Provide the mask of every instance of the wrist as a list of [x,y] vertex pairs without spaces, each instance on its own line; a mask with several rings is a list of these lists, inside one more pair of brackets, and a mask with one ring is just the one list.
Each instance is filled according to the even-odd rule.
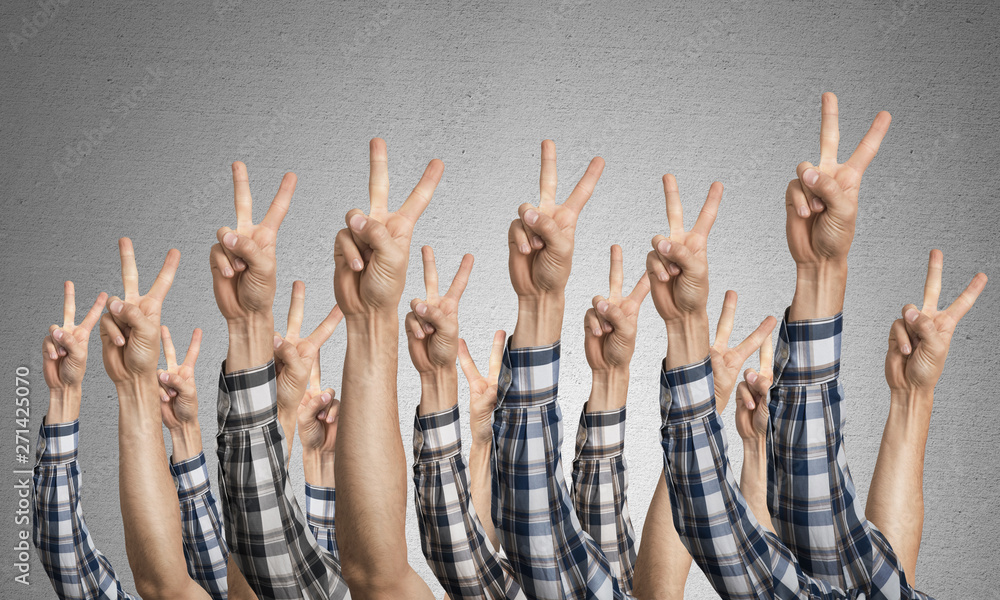
[[378,345],[383,343],[395,346],[398,339],[399,319],[395,312],[375,312],[364,314],[356,314],[344,317],[347,330],[348,342]]
[[272,312],[254,313],[244,318],[227,321],[229,337],[229,344],[226,362],[226,373],[259,367],[265,365],[273,359],[274,335],[274,321]]
[[143,376],[138,375],[114,382],[119,402],[119,436],[124,432],[147,433],[153,430],[160,434],[162,425],[159,391],[155,373]]
[[847,278],[847,266],[846,259],[797,266],[796,288],[789,314],[790,321],[796,321],[830,317],[842,312]]
[[766,442],[766,437],[762,435],[753,435],[748,438],[742,438],[744,445],[744,461],[751,460],[758,462],[765,460],[767,455]]
[[172,446],[171,462],[175,464],[192,458],[203,451],[200,425],[197,423],[190,423],[169,430],[171,436]]
[[445,410],[457,404],[457,369],[454,364],[449,367],[445,367],[425,372],[420,372],[421,394],[418,412],[421,416],[438,412]]
[[49,425],[63,423],[67,423],[78,420],[82,398],[82,388],[80,384],[55,387],[50,389],[49,408],[45,420],[45,424]]
[[560,340],[565,304],[564,292],[560,291],[542,295],[529,297],[519,295],[518,302],[518,314],[516,327],[511,339],[511,348],[518,348],[550,345]]
[[668,349],[666,355],[666,368],[670,369],[703,361],[710,353],[709,332],[709,324],[707,312],[703,310],[677,319],[664,320],[668,337]]
[[335,472],[334,468],[335,460],[335,454],[321,452],[320,450],[303,448],[303,466],[304,478],[308,484],[318,487],[335,488]]
[[921,425],[930,419],[933,404],[934,394],[933,389],[914,388],[910,389],[890,389],[890,419],[899,422]]
[[619,409],[626,405],[629,379],[629,368],[625,367],[617,367],[605,370],[593,370],[592,375],[592,386],[589,400],[586,407],[587,412],[596,412]]

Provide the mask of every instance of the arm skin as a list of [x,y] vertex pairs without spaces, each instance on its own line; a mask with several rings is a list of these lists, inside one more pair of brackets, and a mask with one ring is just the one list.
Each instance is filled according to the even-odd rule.
[[416,187],[397,212],[388,212],[388,163],[385,141],[376,138],[371,141],[370,214],[354,209],[345,216],[348,227],[338,233],[335,245],[335,293],[347,325],[347,347],[342,382],[341,419],[336,467],[339,482],[338,505],[339,519],[338,540],[345,577],[355,598],[432,598],[431,591],[408,564],[405,537],[406,492],[407,488],[405,459],[399,427],[396,383],[398,356],[398,304],[403,290],[413,228],[429,202],[444,169],[440,160],[432,160]]
[[622,249],[614,244],[611,248],[610,288],[609,297],[596,296],[585,318],[585,351],[592,373],[591,393],[580,419],[572,477],[574,506],[584,529],[596,542],[607,558],[624,592],[631,593],[636,559],[635,535],[627,506],[628,484],[628,470],[624,455],[625,407],[627,399],[630,361],[634,351],[639,308],[649,289],[648,277],[644,273],[629,296],[622,297],[623,268]]
[[866,515],[883,533],[897,553],[910,582],[914,580],[924,517],[923,488],[924,459],[935,388],[942,372],[956,326],[973,305],[988,281],[984,273],[977,274],[960,296],[946,309],[938,310],[944,256],[937,250],[931,250],[922,309],[910,304],[903,308],[902,317],[892,324],[885,364],[885,376],[890,389],[890,406],[866,506]]
[[[125,297],[108,299],[109,311],[101,317],[101,335],[105,369],[115,385],[119,401],[119,477],[121,510],[125,528],[126,550],[139,594],[144,598],[207,598],[208,594],[188,575],[182,546],[181,519],[177,491],[168,469],[162,433],[160,389],[157,377],[157,365],[160,352],[160,314],[163,301],[172,283],[179,261],[179,252],[171,249],[158,276],[147,294],[140,296],[138,292],[138,277],[131,240],[124,238],[119,241]],[[126,340],[121,346],[115,342],[120,339]]]

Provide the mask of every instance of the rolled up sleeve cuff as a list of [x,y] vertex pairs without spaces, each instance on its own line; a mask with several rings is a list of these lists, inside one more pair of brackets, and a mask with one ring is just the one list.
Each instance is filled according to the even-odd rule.
[[169,466],[177,488],[179,500],[183,502],[208,492],[210,488],[209,474],[205,454],[201,452],[192,458]]
[[40,428],[36,452],[36,464],[40,466],[48,466],[68,464],[77,460],[79,440],[79,419],[71,422],[49,425],[43,424]]
[[414,423],[413,449],[415,462],[419,464],[439,461],[461,453],[461,430],[458,405],[442,411],[424,415],[420,415],[418,410]]
[[626,411],[625,407],[608,411],[592,412],[586,412],[586,404],[580,420],[576,443],[576,460],[603,460],[613,458],[622,454],[624,450],[624,444]]
[[256,368],[226,373],[224,362],[219,379],[218,419],[220,432],[251,429],[261,427],[277,418],[276,385],[276,371],[273,359],[265,365]]
[[706,357],[703,361],[668,370],[664,367],[661,373],[661,392],[660,401],[663,424],[692,421],[702,418],[715,411],[714,380],[710,357]]
[[336,492],[335,488],[314,486],[306,483],[306,511],[307,521],[309,525],[318,529],[333,529],[335,521],[335,508]]
[[498,383],[498,409],[511,409],[537,407],[553,402],[557,399],[560,355],[560,341],[556,342],[552,345],[512,349],[509,338],[504,353],[501,371]]
[[789,322],[787,309],[779,333],[779,339],[775,354],[775,383],[780,386],[801,386],[823,384],[839,377],[843,320],[843,313],[828,318]]

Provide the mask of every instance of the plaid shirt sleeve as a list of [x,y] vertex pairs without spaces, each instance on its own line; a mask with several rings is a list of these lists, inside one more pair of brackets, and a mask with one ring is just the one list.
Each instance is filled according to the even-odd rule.
[[702,362],[661,372],[661,412],[663,419],[661,438],[665,462],[665,475],[670,494],[674,522],[682,541],[717,592],[725,599],[864,598],[862,590],[843,591],[806,575],[790,552],[775,535],[761,527],[749,509],[736,483],[727,455],[727,441],[722,421],[715,409],[714,384],[710,358]]
[[310,531],[292,490],[286,467],[286,446],[282,429],[277,420],[275,368],[273,361],[254,369],[220,374],[218,409],[219,431],[217,439],[218,446],[220,495],[224,509],[226,536],[232,555],[251,587],[258,596],[268,598],[340,599],[347,596],[347,588],[341,577],[340,566],[334,555],[322,549]]
[[925,598],[908,584],[899,561],[885,538],[864,516],[848,466],[844,445],[844,393],[839,377],[843,322],[842,313],[830,318],[788,323],[787,315],[780,331],[775,360],[775,383],[770,395],[771,431],[768,502],[776,532],[797,558],[807,574],[838,587],[869,589],[869,598]]
[[[33,541],[42,564],[58,597],[62,599],[78,600],[109,599],[130,600],[136,598],[124,591],[111,564],[95,546],[85,522],[81,502],[81,476],[78,464],[79,420],[68,423],[41,426],[37,445],[36,462],[33,473]],[[29,482],[18,479],[17,488],[26,488]]]
[[573,464],[573,498],[576,511],[584,530],[593,538],[608,559],[613,573],[624,591],[631,593],[636,555],[635,534],[629,514],[627,501],[628,487],[628,468],[623,454],[626,412],[625,408],[614,410],[588,413],[585,406],[580,419],[576,442],[576,452]]
[[415,486],[415,500],[424,556],[438,580],[452,600],[479,598],[488,598],[492,600],[525,598],[512,574],[508,563],[500,557],[485,535],[473,505],[469,487],[467,467],[461,452],[461,434],[458,405],[444,411],[415,417],[413,443],[414,451],[413,477]]
[[191,577],[216,600],[224,600],[228,597],[227,566],[229,552],[225,541],[222,521],[216,501],[211,491],[208,471],[204,453],[199,453],[196,457],[169,466],[177,488],[181,514],[183,544],[188,571]]
[[335,511],[336,493],[334,488],[315,486],[306,483],[305,489],[306,495],[306,515],[307,523],[313,535],[321,547],[332,555],[339,565],[339,550],[336,543],[335,526]]
[[511,349],[508,341],[499,378],[498,401],[493,424],[493,518],[503,546],[516,577],[527,597],[543,599],[581,598],[626,598],[614,575],[608,560],[593,539],[585,532],[573,507],[573,501],[563,473],[561,460],[562,416],[557,400],[557,388],[560,347],[558,342],[549,346]]

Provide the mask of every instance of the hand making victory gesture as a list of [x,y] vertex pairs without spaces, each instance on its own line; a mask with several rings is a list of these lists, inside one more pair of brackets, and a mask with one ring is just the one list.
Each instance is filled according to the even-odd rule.
[[592,301],[593,307],[585,314],[585,354],[592,371],[603,372],[615,369],[623,369],[627,370],[635,347],[639,309],[650,289],[648,276],[645,271],[628,296],[622,296],[623,276],[623,260],[621,247],[616,244],[611,247],[610,288],[609,297],[595,296]]
[[474,261],[472,254],[465,254],[451,285],[445,295],[439,296],[438,277],[433,250],[430,246],[423,246],[422,251],[426,297],[422,299],[413,299],[410,304],[411,310],[406,316],[405,323],[410,355],[417,372],[426,373],[443,367],[454,367],[459,348],[457,313],[460,299],[467,285]]
[[198,422],[198,402],[194,376],[196,362],[199,354],[203,331],[199,327],[193,331],[191,340],[182,363],[178,364],[176,352],[169,330],[166,326],[161,326],[161,341],[167,369],[158,371],[158,378],[160,385],[161,412],[164,424],[172,432],[193,421]]
[[77,419],[82,398],[82,383],[86,369],[90,334],[100,318],[107,299],[107,294],[102,292],[98,296],[94,304],[80,324],[74,324],[76,308],[75,297],[75,288],[72,281],[66,281],[64,285],[64,319],[62,327],[54,324],[50,326],[48,335],[43,339],[43,375],[50,392],[50,404],[46,419],[46,423],[58,423],[71,421]]
[[739,372],[748,358],[765,343],[771,344],[770,336],[778,321],[772,316],[766,317],[756,329],[734,348],[728,346],[734,325],[738,297],[736,291],[728,290],[725,295],[723,306],[717,328],[716,339],[710,350],[714,381],[717,412],[721,413],[727,405],[736,383]]

